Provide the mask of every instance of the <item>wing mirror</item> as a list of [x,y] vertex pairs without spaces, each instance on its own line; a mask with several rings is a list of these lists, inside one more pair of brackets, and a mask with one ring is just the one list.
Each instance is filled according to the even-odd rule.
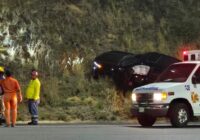
[[196,84],[200,83],[200,77],[198,76],[193,75],[192,78],[192,84]]
[[196,84],[197,83],[197,79],[196,76],[193,75],[192,78],[192,84]]

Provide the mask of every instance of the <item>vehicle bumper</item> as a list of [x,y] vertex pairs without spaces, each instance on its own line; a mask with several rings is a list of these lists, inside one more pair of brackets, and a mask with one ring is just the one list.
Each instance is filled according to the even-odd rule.
[[167,116],[167,113],[169,108],[169,104],[153,104],[149,105],[151,104],[146,105],[134,104],[131,109],[131,111],[132,115],[137,117],[138,116],[144,114],[149,115],[155,117],[162,117]]

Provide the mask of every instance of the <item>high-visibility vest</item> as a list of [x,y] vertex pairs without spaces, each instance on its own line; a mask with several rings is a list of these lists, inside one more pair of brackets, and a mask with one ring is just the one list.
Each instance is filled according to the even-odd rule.
[[35,79],[30,81],[26,90],[26,97],[27,99],[31,99],[38,100],[40,97],[40,88],[41,84],[38,78]]

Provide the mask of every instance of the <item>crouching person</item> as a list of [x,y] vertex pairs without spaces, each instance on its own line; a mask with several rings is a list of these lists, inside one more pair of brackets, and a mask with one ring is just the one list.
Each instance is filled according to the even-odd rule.
[[3,96],[1,94],[0,99],[0,124],[1,126],[4,122],[5,124],[5,120],[4,113],[5,109],[3,101]]
[[31,79],[27,87],[26,92],[26,97],[28,101],[28,109],[31,116],[31,122],[28,123],[28,125],[38,125],[38,107],[40,100],[40,86],[41,86],[40,82],[38,78],[38,72],[36,70],[32,70],[31,75]]
[[4,111],[5,111],[4,103],[3,98],[3,93],[4,95],[3,89],[1,85],[2,81],[5,79],[4,74],[4,68],[0,66],[0,124],[1,126],[4,122],[5,123]]

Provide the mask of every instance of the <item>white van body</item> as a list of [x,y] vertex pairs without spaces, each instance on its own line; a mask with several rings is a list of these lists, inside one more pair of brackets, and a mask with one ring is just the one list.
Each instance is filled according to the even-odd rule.
[[[187,55],[188,61],[173,64],[167,68],[165,72],[161,74],[157,81],[154,83],[139,87],[134,89],[132,93],[132,103],[133,103],[131,111],[133,115],[137,117],[139,122],[142,126],[152,126],[155,122],[157,117],[169,117],[171,122],[172,126],[178,127],[182,127],[187,125],[188,121],[195,116],[200,116],[200,51],[191,51],[183,55]],[[192,60],[196,60],[191,62],[191,55],[193,57]]]

